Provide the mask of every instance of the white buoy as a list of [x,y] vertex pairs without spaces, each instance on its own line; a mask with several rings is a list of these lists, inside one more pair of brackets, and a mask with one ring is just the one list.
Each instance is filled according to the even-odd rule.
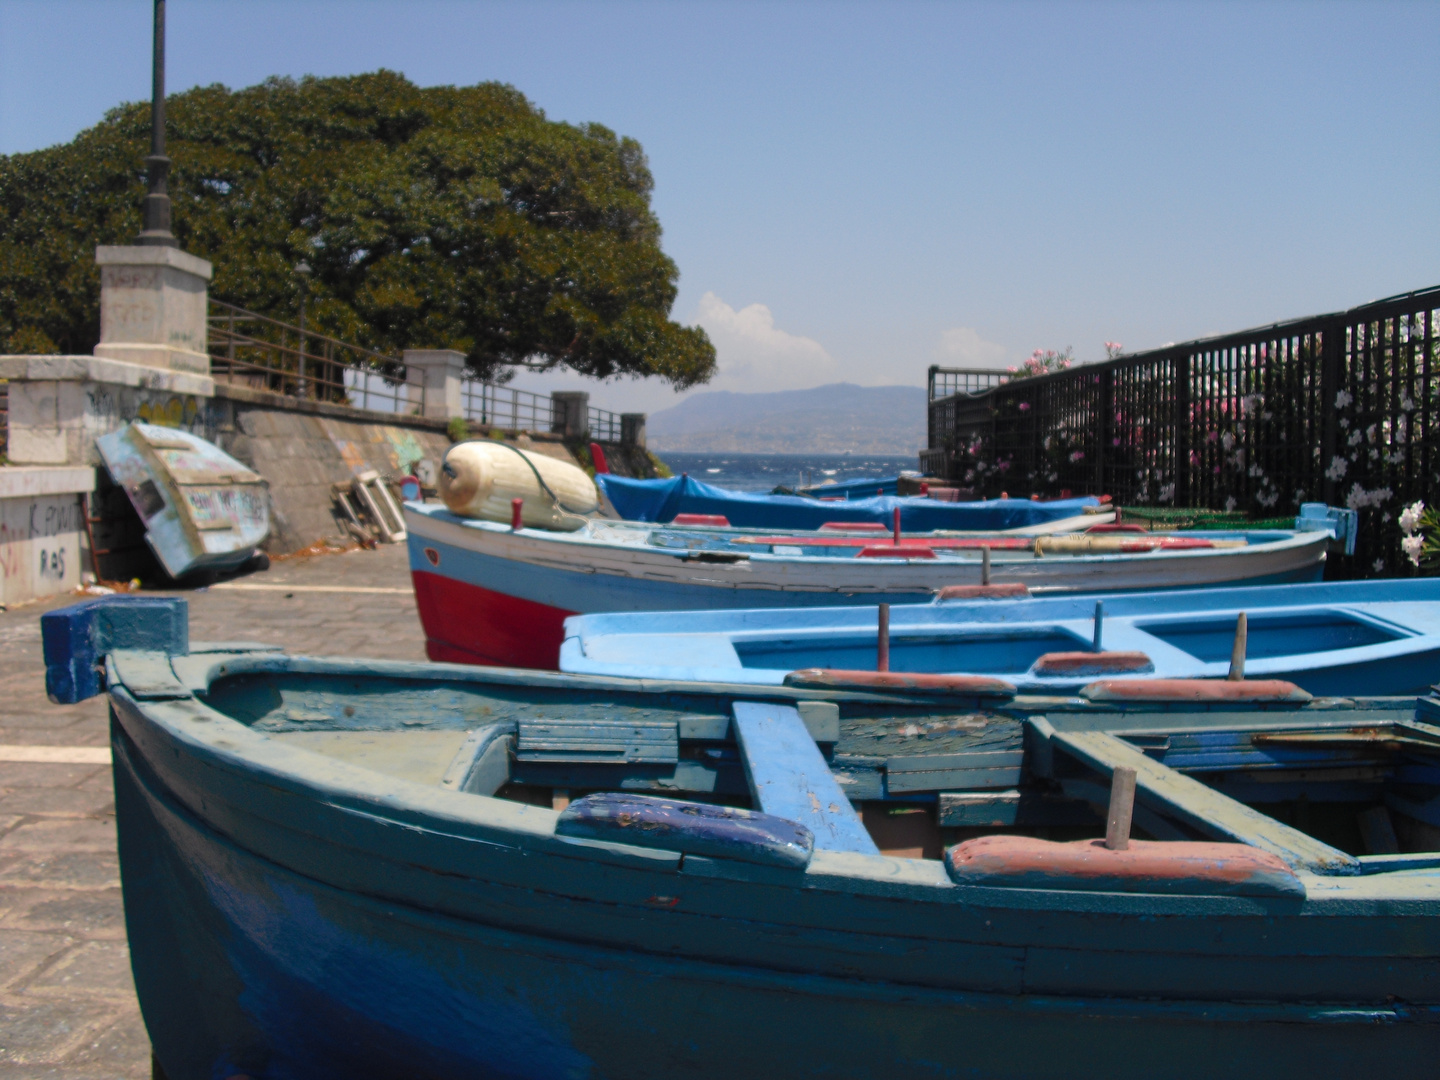
[[509,524],[512,519],[512,500],[523,499],[522,522],[525,527],[572,532],[585,524],[582,515],[594,512],[600,504],[595,484],[577,465],[501,443],[476,441],[457,444],[448,451],[441,467],[438,486],[442,501],[454,514]]

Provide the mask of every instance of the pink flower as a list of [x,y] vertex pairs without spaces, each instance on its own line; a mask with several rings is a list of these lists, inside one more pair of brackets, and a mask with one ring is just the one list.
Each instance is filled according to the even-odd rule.
[[1030,407],[1029,402],[1021,402],[1018,407],[1020,411],[1028,411]]
[[1084,452],[1078,450],[1073,452],[1072,452],[1069,459],[1072,463],[1082,461],[1085,456]]

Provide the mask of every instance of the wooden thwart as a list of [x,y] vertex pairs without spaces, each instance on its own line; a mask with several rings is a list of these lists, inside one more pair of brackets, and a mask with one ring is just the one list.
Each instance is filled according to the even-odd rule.
[[814,834],[814,847],[820,849],[879,855],[879,851],[832,774],[829,767],[795,708],[776,704],[738,701],[733,702],[734,730],[753,800],[761,812],[802,824]]

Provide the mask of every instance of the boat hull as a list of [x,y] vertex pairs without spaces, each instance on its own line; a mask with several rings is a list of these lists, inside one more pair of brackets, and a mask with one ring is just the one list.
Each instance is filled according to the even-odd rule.
[[[1082,896],[1040,913],[1012,891],[976,890],[962,903],[940,879],[923,889],[903,886],[911,860],[888,860],[896,885],[867,873],[858,887],[775,875],[609,845],[563,844],[513,804],[383,782],[289,751],[190,702],[137,702],[122,689],[112,694],[117,817],[127,922],[138,994],[157,1056],[170,1080],[241,1076],[279,1080],[495,1077],[731,1080],[735,1076],[1072,1078],[1081,1047],[1088,1074],[1120,1077],[1341,1077],[1380,1067],[1391,1078],[1430,1076],[1440,1034],[1435,1008],[1395,1002],[1436,1000],[1433,919],[1424,900],[1394,901],[1378,920],[1374,901],[1314,911],[1291,899]],[[505,830],[456,810],[462,803],[515,825]],[[1237,986],[1268,1004],[1236,1004]],[[842,877],[862,865],[831,864]]]
[[[553,669],[558,666],[564,619],[570,615],[628,611],[668,611],[916,603],[945,585],[980,583],[980,561],[752,557],[738,562],[715,562],[686,558],[659,548],[585,541],[573,535],[508,530],[455,517],[442,510],[406,504],[408,542],[417,603],[431,659]],[[1035,559],[997,564],[996,580],[1019,581],[1034,589],[1100,591],[1317,581],[1323,572],[1325,534],[1314,533],[1242,550],[1158,552],[1138,557],[1110,556]]]

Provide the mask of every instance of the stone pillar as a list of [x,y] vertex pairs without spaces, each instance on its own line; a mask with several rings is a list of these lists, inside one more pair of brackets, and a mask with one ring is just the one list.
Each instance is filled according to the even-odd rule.
[[172,247],[157,246],[101,246],[96,248],[96,260],[101,269],[101,340],[94,350],[94,356],[157,368],[207,375],[211,371],[207,348],[208,282],[213,274],[210,262]]
[[622,445],[633,446],[643,449],[646,447],[646,420],[647,414],[643,413],[620,413],[621,429],[620,441]]
[[589,393],[580,391],[564,392],[552,392],[552,432],[571,438],[584,438],[589,436]]
[[461,386],[465,372],[465,354],[455,350],[412,350],[403,350],[403,357],[407,370],[407,382],[417,388],[423,388],[423,409],[419,414],[427,418],[445,420],[465,415]]

